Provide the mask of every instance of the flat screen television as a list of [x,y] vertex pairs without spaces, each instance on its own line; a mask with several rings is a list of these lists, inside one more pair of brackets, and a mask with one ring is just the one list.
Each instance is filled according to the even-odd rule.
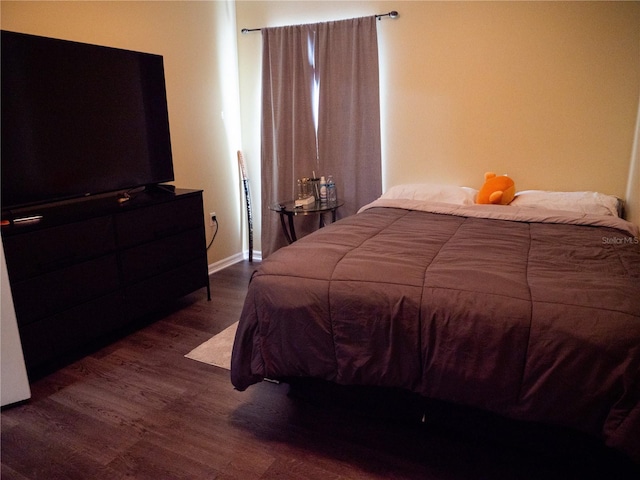
[[2,31],[0,40],[1,56],[1,133],[0,158],[2,211],[28,206],[133,189],[174,180],[163,59],[160,55],[132,51],[6,31]]

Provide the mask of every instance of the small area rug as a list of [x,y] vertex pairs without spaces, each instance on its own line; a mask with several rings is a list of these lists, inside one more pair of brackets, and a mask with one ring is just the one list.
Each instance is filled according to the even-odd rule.
[[224,330],[202,344],[195,348],[184,356],[187,358],[230,370],[231,358],[231,353],[236,331],[239,322],[235,322]]

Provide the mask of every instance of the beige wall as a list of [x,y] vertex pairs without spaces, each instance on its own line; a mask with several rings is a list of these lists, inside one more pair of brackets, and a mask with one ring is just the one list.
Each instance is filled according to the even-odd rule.
[[[424,181],[481,186],[485,170],[510,174],[519,189],[594,190],[626,197],[640,89],[640,2],[378,2],[277,2],[237,2],[237,26],[250,28],[312,22],[397,11],[401,14],[396,20],[382,19],[378,25],[381,63],[383,167],[384,189],[397,183]],[[256,32],[238,37],[243,127],[243,147],[251,159],[259,158],[259,122],[256,116],[259,106],[260,33]],[[636,213],[640,208],[640,197],[630,199]]]
[[[254,218],[259,220],[260,32],[241,35],[239,29],[331,20],[398,10],[401,16],[397,20],[384,19],[378,23],[381,63],[383,168],[384,188],[403,182],[430,181],[479,187],[485,170],[511,174],[519,189],[597,190],[624,197],[639,169],[630,169],[640,89],[640,2],[420,2],[236,1],[228,1],[57,2],[1,1],[1,26],[5,29],[163,54],[165,60],[176,185],[205,190],[205,213],[215,210],[222,226],[208,257],[213,264],[242,252],[241,193],[234,151],[241,147],[246,154],[254,199]],[[640,224],[640,191],[629,188],[636,196],[629,201]],[[256,250],[260,249],[260,224],[254,223]]]
[[[208,212],[215,211],[220,223],[219,232],[208,256],[211,264],[242,252],[240,194],[236,153],[239,146],[239,125],[236,57],[235,52],[235,10],[233,2],[169,2],[159,1],[123,2],[119,1],[97,2],[32,2],[28,1],[12,2],[3,1],[0,5],[2,29],[161,54],[164,58],[176,187],[204,189],[205,218]],[[207,240],[211,239],[214,230],[207,226]]]

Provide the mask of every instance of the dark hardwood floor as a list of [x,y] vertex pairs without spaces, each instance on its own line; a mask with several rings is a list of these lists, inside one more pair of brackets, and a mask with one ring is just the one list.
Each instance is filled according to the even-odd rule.
[[455,410],[444,415],[459,421],[415,423],[400,415],[378,417],[354,411],[329,393],[311,398],[290,395],[288,385],[262,382],[241,393],[232,389],[228,371],[184,358],[185,354],[238,319],[253,266],[244,261],[211,276],[212,301],[207,302],[204,290],[191,294],[152,323],[33,383],[31,400],[1,411],[1,475],[3,480],[48,479],[310,479],[614,479],[633,478],[633,467],[617,454],[585,442],[553,441],[543,435],[532,439],[530,430],[509,427],[485,418],[471,420]]

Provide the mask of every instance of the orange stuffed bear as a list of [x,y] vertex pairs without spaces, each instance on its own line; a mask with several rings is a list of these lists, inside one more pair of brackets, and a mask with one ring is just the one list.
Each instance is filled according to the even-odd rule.
[[497,176],[492,172],[487,172],[485,175],[485,182],[477,194],[476,203],[479,204],[493,204],[508,205],[513,199],[515,195],[515,186],[514,181],[505,175]]

